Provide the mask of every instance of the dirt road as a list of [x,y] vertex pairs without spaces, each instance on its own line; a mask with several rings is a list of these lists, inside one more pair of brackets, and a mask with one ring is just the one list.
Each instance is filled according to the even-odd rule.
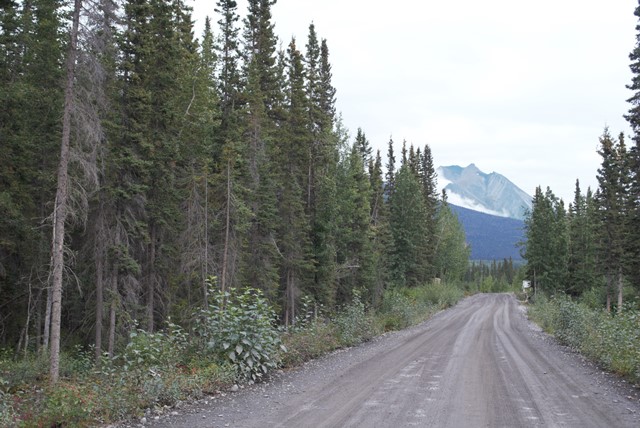
[[440,313],[427,322],[405,331],[386,335],[366,345],[337,352],[294,371],[279,374],[267,385],[257,385],[202,402],[195,406],[176,410],[178,415],[163,417],[146,425],[157,427],[508,427],[640,427],[640,406],[637,390],[610,376],[602,373],[579,356],[558,345],[529,323],[514,297],[502,294],[471,296],[451,309]]

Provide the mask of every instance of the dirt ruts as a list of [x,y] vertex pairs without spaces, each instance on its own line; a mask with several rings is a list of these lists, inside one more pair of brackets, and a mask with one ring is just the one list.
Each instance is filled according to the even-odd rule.
[[640,427],[639,391],[613,376],[603,373],[580,356],[561,346],[527,321],[524,311],[511,294],[474,295],[420,325],[404,331],[385,335],[361,346],[336,352],[291,371],[277,373],[269,383],[244,388],[173,410],[171,415],[148,417],[144,426],[157,427],[508,427]]

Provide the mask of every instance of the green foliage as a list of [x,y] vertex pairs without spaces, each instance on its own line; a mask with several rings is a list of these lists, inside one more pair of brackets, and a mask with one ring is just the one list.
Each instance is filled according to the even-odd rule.
[[169,322],[167,330],[151,333],[138,328],[130,333],[130,339],[121,357],[123,362],[123,368],[125,371],[146,370],[154,370],[170,367],[181,361],[182,356],[188,345],[188,335],[178,326]]
[[419,287],[414,290],[410,290],[409,295],[414,297],[418,301],[428,302],[439,309],[445,309],[454,305],[465,296],[460,286],[454,282],[440,281],[442,282],[435,282]]
[[338,330],[338,335],[340,342],[343,346],[350,346],[367,341],[376,335],[375,325],[372,316],[366,312],[364,301],[362,301],[360,292],[357,290],[353,290],[353,295],[352,302],[346,305],[337,315],[334,320]]
[[2,378],[0,375],[0,426],[10,426],[14,421],[16,417],[16,412],[14,408],[13,399],[11,394],[7,393],[5,389],[9,382]]
[[464,230],[456,215],[455,215],[444,201],[437,210],[435,230],[435,247],[437,251],[434,258],[434,263],[433,270],[440,279],[460,280],[468,268],[471,249],[467,244]]
[[549,187],[543,194],[541,187],[537,187],[533,201],[533,209],[525,218],[525,228],[527,240],[524,246],[524,256],[527,261],[527,273],[532,280],[534,287],[547,292],[554,292],[561,289],[566,282],[568,258],[568,234],[566,214],[563,201],[555,196]]
[[428,236],[426,226],[428,220],[425,202],[418,179],[411,171],[408,166],[403,165],[395,177],[395,187],[390,207],[390,227],[393,238],[393,246],[391,258],[393,281],[399,286],[418,286],[426,281],[429,269],[428,262],[423,256],[428,247]]
[[196,331],[203,343],[203,351],[208,352],[222,361],[232,365],[239,377],[246,380],[257,381],[270,371],[278,366],[281,352],[286,350],[282,343],[275,325],[275,313],[259,290],[248,288],[241,292],[234,289],[224,292],[212,288],[210,292],[210,301],[207,309],[200,310],[196,315],[198,319]]
[[421,309],[425,310],[428,308],[419,308],[406,294],[396,289],[391,289],[385,291],[382,301],[382,304],[379,311],[381,324],[384,330],[399,330],[407,327],[413,324],[417,317],[417,313]]
[[607,369],[623,375],[636,383],[640,383],[640,308],[636,306],[626,306],[622,312],[613,315],[601,309],[594,309],[583,303],[578,303],[565,296],[558,296],[548,300],[544,295],[539,294],[530,310],[530,315],[542,328],[554,335],[563,343],[579,351]]
[[282,363],[284,367],[293,367],[337,349],[341,346],[336,325],[321,319],[317,320],[312,320],[308,323],[286,331],[282,335],[282,339],[283,343],[286,347],[287,351],[282,357]]
[[434,282],[419,287],[403,288],[394,288],[386,291],[379,312],[379,317],[384,330],[397,330],[424,321],[438,311],[454,305],[465,295],[460,286],[454,283],[440,282]]

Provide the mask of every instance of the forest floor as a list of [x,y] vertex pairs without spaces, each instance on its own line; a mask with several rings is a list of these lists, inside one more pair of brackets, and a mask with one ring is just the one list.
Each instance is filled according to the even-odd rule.
[[426,322],[406,330],[386,334],[360,346],[340,350],[289,371],[280,371],[267,382],[233,389],[205,399],[166,410],[161,414],[149,414],[142,421],[119,426],[172,427],[442,427],[484,426],[499,427],[565,426],[570,427],[640,427],[640,390],[613,375],[605,373],[576,353],[558,343],[526,318],[526,310],[511,294],[478,294],[465,299],[451,309],[441,312]]

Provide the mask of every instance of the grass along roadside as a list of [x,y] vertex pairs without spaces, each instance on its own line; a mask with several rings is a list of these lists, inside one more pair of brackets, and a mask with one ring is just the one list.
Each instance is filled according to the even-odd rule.
[[606,370],[618,374],[636,385],[640,385],[640,310],[637,303],[626,305],[620,313],[616,311],[608,313],[603,309],[595,309],[585,302],[577,302],[564,295],[548,298],[543,295],[538,295],[529,310],[529,316],[547,332],[553,335],[562,343],[580,352]]
[[288,329],[277,328],[274,323],[275,315],[262,295],[256,290],[222,294],[211,289],[212,300],[207,310],[194,312],[194,325],[187,331],[176,325],[169,323],[164,330],[152,334],[138,329],[132,331],[126,348],[114,359],[104,358],[96,364],[92,349],[77,349],[63,355],[61,366],[61,382],[52,387],[47,380],[48,361],[45,355],[34,355],[16,360],[7,353],[0,353],[0,426],[33,427],[68,426],[81,427],[98,425],[120,420],[141,418],[152,412],[161,413],[181,402],[219,393],[237,383],[257,381],[275,367],[294,367],[331,351],[364,342],[386,331],[402,329],[425,320],[437,312],[454,304],[465,295],[460,285],[440,283],[407,289],[386,290],[379,308],[369,308],[355,292],[352,302],[333,314],[325,314],[308,301],[295,326]]

